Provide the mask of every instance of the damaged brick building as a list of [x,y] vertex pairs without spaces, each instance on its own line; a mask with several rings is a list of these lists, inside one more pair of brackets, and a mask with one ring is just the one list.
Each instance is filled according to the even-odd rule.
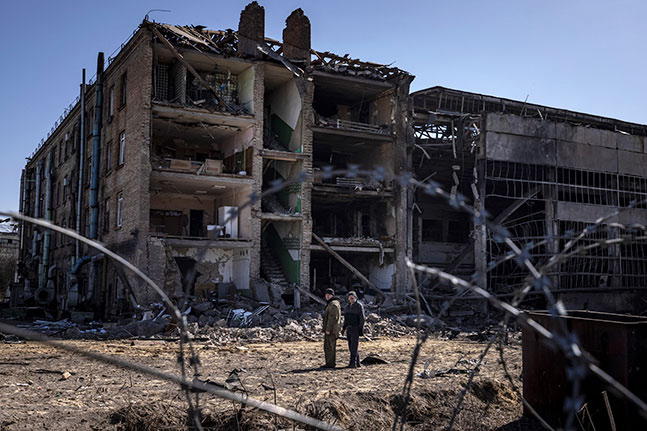
[[[274,287],[273,291],[298,305],[300,293],[294,286],[321,289],[330,286],[350,286],[356,277],[372,289],[406,290],[404,259],[407,253],[407,190],[393,181],[369,181],[316,175],[327,165],[344,168],[353,163],[367,169],[383,166],[388,177],[400,174],[407,167],[407,117],[410,74],[395,68],[310,49],[310,21],[299,8],[287,18],[282,42],[264,37],[264,8],[253,1],[241,13],[238,31],[212,31],[200,26],[177,26],[144,21],[113,58],[99,53],[96,78],[82,88],[79,100],[29,159],[22,173],[20,211],[75,230],[119,253],[146,272],[173,297],[182,294],[181,278],[195,265],[197,275],[189,293],[206,296],[208,292],[253,291],[257,280],[264,278]],[[60,309],[76,308],[101,311],[99,317],[115,316],[133,306],[158,301],[151,290],[102,255],[59,234],[22,223],[20,233],[21,255],[20,272],[21,288],[13,290],[13,303],[57,304]],[[279,179],[293,184],[248,206],[249,200],[274,186]],[[195,258],[208,242],[201,260]]]

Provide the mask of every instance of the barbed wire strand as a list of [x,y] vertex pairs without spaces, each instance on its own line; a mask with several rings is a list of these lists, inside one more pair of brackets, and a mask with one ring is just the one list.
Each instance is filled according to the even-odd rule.
[[198,380],[191,381],[179,376],[166,373],[153,368],[112,356],[86,350],[67,344],[62,341],[52,339],[42,334],[20,328],[0,322],[0,332],[11,334],[25,339],[34,341],[57,349],[62,350],[93,360],[110,364],[117,367],[123,368],[177,384],[183,389],[209,393],[220,398],[231,400],[252,407],[307,425],[323,430],[336,431],[342,431],[342,429],[322,421],[279,406],[252,398],[248,396],[230,391],[209,383]]

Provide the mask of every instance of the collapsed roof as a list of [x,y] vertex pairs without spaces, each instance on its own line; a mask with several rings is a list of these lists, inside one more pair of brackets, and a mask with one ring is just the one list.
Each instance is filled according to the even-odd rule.
[[[232,56],[247,58],[254,57],[239,48],[240,33],[231,29],[223,30],[210,30],[202,26],[182,26],[144,21],[141,26],[155,28],[169,41],[178,48],[191,48],[201,52],[210,53],[227,57]],[[304,59],[303,66],[307,72],[318,71],[332,72],[345,75],[385,81],[401,75],[410,75],[409,73],[391,65],[387,65],[363,61],[352,58],[347,54],[341,56],[327,51],[325,52],[310,49],[310,58]],[[301,63],[293,58],[287,58],[284,54],[284,43],[264,36],[263,43],[259,43],[257,49],[263,53],[266,58],[284,62],[288,60],[301,68]]]

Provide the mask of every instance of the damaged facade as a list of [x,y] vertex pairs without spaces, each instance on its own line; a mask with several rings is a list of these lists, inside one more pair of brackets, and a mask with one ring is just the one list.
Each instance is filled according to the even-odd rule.
[[[389,176],[400,174],[407,166],[406,116],[411,75],[396,68],[360,61],[310,49],[310,21],[299,8],[288,17],[281,42],[264,37],[264,9],[254,1],[241,12],[238,31],[212,31],[200,26],[183,27],[145,21],[114,58],[110,58],[104,71],[103,53],[99,54],[96,80],[81,89],[81,99],[30,158],[22,173],[20,211],[70,228],[99,241],[138,266],[173,297],[182,295],[182,279],[195,266],[196,276],[187,293],[199,296],[237,291],[254,291],[259,279],[270,281],[273,291],[298,304],[299,290],[365,284],[367,289],[406,290],[404,259],[407,252],[406,190],[393,181],[369,181],[316,175],[328,164],[344,170],[350,163],[369,170],[381,165]],[[25,223],[20,229],[20,288],[12,291],[14,305],[33,303],[99,311],[98,318],[113,317],[137,305],[159,301],[152,290],[96,252],[63,236]],[[250,199],[275,186],[278,180],[294,183],[249,205]]]
[[[604,221],[599,229],[592,229],[582,241],[583,246],[601,240],[641,235],[629,225],[647,223],[646,205],[632,205],[647,198],[647,126],[511,100],[437,87],[412,93],[416,142],[412,155],[412,167],[418,179],[431,179],[456,196],[463,196],[482,213],[484,209],[496,223],[500,223],[519,247],[526,248],[532,262],[542,264],[565,247],[566,243],[600,218],[624,209],[619,215]],[[466,278],[474,277],[493,292],[509,296],[527,280],[528,273],[512,259],[502,262],[509,250],[493,232],[463,212],[419,189],[412,195],[413,255],[415,261],[435,266]],[[548,272],[553,292],[566,302],[567,308],[635,312],[641,307],[642,301],[635,301],[635,293],[647,285],[647,248],[641,241],[601,248],[572,257],[551,267]],[[432,280],[421,280],[423,289],[444,290]],[[616,223],[627,225],[626,229]]]

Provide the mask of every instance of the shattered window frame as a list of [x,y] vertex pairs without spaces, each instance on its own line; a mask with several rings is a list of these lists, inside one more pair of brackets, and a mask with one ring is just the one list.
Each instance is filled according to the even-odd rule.
[[119,192],[117,196],[117,204],[116,223],[116,227],[122,227],[123,225],[123,192]]

